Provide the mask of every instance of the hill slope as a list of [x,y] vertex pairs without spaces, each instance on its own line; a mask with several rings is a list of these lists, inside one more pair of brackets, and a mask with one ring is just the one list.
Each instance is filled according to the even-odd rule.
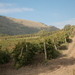
[[51,31],[57,30],[59,29],[53,26],[48,26],[42,23],[36,22],[25,20],[12,18],[7,17],[3,16],[0,16],[0,33],[4,34],[13,35],[27,34],[37,33],[39,31],[43,29],[45,29]]
[[25,26],[37,28],[46,27],[48,27],[42,23],[30,21],[28,20],[18,19],[14,18],[6,17],[7,18],[10,20],[11,20],[16,23],[21,24],[23,24]]

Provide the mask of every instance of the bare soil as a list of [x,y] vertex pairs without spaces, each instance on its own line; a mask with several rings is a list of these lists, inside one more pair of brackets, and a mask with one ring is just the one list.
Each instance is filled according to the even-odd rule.
[[44,64],[39,64],[39,63],[35,65],[26,66],[21,68],[18,70],[17,70],[13,67],[13,63],[11,60],[9,63],[2,65],[0,65],[0,75],[75,75],[75,36],[72,40],[72,43],[70,43],[67,50],[62,51],[62,56],[56,59],[53,59]]

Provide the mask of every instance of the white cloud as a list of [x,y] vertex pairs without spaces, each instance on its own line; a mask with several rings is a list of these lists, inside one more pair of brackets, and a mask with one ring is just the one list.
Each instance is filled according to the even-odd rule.
[[33,9],[31,8],[14,8],[12,9],[0,9],[0,13],[2,14],[7,13],[13,13],[18,12],[29,11],[33,11]]
[[12,6],[14,4],[6,3],[0,3],[0,7]]
[[[23,8],[18,8],[14,5],[16,4],[6,3],[0,3],[0,14],[12,13],[19,12],[29,11],[33,11],[33,9],[31,8],[21,7]],[[17,4],[17,6],[18,6],[18,5]]]
[[64,26],[68,24],[75,25],[75,18],[72,18],[72,19],[60,22],[51,23],[51,25],[57,26],[57,27],[62,29]]

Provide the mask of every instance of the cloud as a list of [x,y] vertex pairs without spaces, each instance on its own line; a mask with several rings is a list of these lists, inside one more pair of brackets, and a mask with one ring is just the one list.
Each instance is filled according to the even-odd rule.
[[31,8],[15,8],[11,9],[7,8],[9,9],[0,9],[0,12],[1,14],[4,13],[2,14],[7,13],[13,13],[18,12],[29,11],[33,11],[33,9]]
[[[20,12],[29,11],[33,11],[33,9],[32,8],[28,8],[24,7],[18,8],[14,5],[16,4],[6,3],[0,3],[0,14],[2,14],[13,13]],[[18,6],[18,5],[17,4],[17,6]]]
[[75,18],[72,18],[72,19],[60,22],[51,23],[51,25],[57,26],[57,27],[61,29],[66,25],[68,24],[75,25]]
[[6,3],[0,3],[0,7],[12,6],[14,4]]

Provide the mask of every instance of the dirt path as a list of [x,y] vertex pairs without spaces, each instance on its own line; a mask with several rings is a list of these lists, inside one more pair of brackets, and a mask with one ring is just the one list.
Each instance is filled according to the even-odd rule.
[[32,65],[30,66],[23,67],[18,70],[15,70],[14,67],[13,67],[11,62],[7,64],[3,65],[0,66],[0,75],[75,75],[74,73],[75,71],[75,57],[74,59],[75,55],[75,36],[73,39],[73,42],[69,44],[68,50],[65,50],[63,53],[63,55],[67,55],[65,58],[65,56],[55,59],[50,60],[48,63],[44,64],[33,65],[32,67]]
[[62,52],[64,53],[63,54],[68,56],[69,57],[74,57],[75,55],[74,56],[75,52],[75,37],[72,38],[72,43],[70,43],[67,50]]

